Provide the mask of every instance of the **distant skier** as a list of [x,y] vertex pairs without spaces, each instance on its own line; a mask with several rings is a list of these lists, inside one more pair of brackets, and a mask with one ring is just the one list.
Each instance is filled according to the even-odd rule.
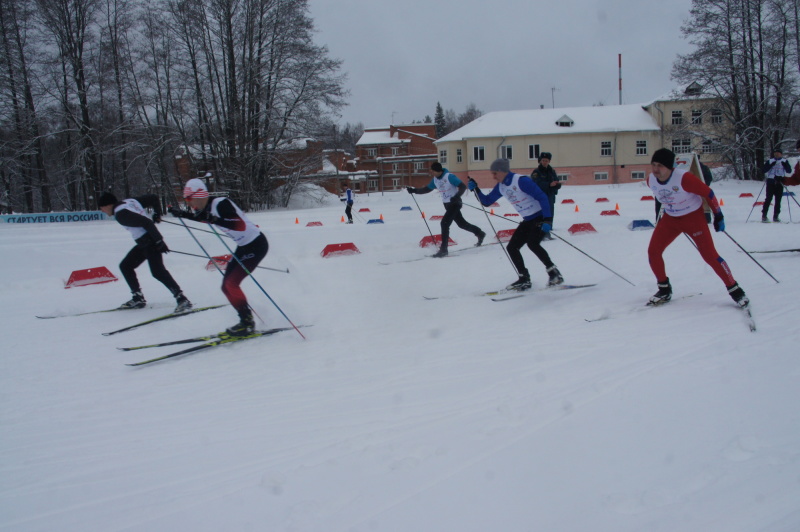
[[774,197],[773,222],[780,222],[781,201],[783,196],[784,182],[786,176],[791,174],[792,170],[790,163],[784,158],[781,149],[776,147],[773,151],[773,157],[768,160],[763,167],[763,171],[766,175],[765,177],[766,193],[762,210],[762,222],[769,223],[768,212],[770,205]]
[[[539,166],[531,172],[531,177],[535,184],[547,195],[553,217],[554,219],[556,196],[562,185],[558,178],[556,170],[550,165],[553,156],[550,152],[541,152],[538,158]],[[552,236],[548,234],[544,236],[544,240],[551,240]]]
[[[120,308],[131,309],[145,308],[146,304],[135,270],[146,260],[154,277],[168,288],[176,300],[175,313],[183,312],[192,308],[192,304],[184,295],[180,287],[163,264],[163,252],[168,254],[169,250],[155,224],[161,221],[161,212],[158,198],[154,195],[149,195],[127,199],[121,202],[111,193],[105,192],[98,198],[98,208],[108,216],[114,216],[117,222],[128,230],[136,242],[136,246],[130,250],[119,265],[121,271],[132,293],[132,299],[121,305]],[[146,208],[152,208],[154,212],[152,220],[146,213]]]
[[345,214],[348,220],[346,223],[351,225],[353,222],[352,213],[352,209],[354,202],[354,196],[352,191],[348,184],[344,183],[342,186],[345,196],[342,201],[346,202]]
[[548,197],[532,180],[529,176],[510,172],[510,162],[505,159],[497,159],[491,164],[490,169],[493,178],[497,183],[487,196],[479,189],[476,181],[469,179],[469,189],[477,192],[479,199],[484,206],[489,206],[502,196],[506,198],[523,218],[507,245],[507,251],[520,278],[506,288],[513,290],[527,290],[532,286],[529,272],[525,266],[520,250],[525,244],[545,266],[549,277],[548,286],[555,286],[563,283],[564,279],[546,251],[541,245],[542,238],[552,230],[552,213]]
[[726,262],[716,251],[712,236],[703,213],[703,200],[705,199],[713,212],[713,228],[718,232],[725,230],[724,218],[719,204],[713,192],[700,178],[685,170],[674,168],[676,155],[665,147],[654,152],[651,161],[651,173],[648,179],[648,184],[657,200],[663,205],[663,213],[656,226],[651,238],[648,250],[649,263],[658,283],[658,292],[650,298],[649,304],[659,304],[669,301],[672,295],[672,287],[666,273],[663,252],[681,233],[685,233],[695,244],[702,257],[724,283],[732,299],[742,308],[747,307],[749,303],[744,291],[735,280]]
[[[245,336],[254,332],[255,326],[252,312],[245,295],[240,286],[247,275],[254,270],[267,254],[269,245],[267,239],[257,226],[249,220],[241,209],[231,199],[219,197],[210,200],[207,187],[202,180],[194,178],[187,181],[183,191],[184,199],[194,212],[189,212],[176,207],[170,208],[170,212],[177,217],[216,225],[236,242],[237,246],[234,256],[225,269],[221,290],[237,312],[240,319],[239,323],[227,329],[227,333],[233,336]],[[247,270],[241,267],[240,261]]]
[[481,246],[486,234],[480,228],[467,222],[461,212],[463,201],[461,197],[467,188],[459,178],[452,174],[437,161],[431,164],[431,174],[433,178],[427,186],[422,188],[406,187],[409,194],[426,194],[434,190],[439,189],[445,209],[445,214],[441,221],[441,236],[442,240],[439,251],[432,256],[438,258],[448,256],[449,233],[450,227],[454,221],[461,228],[474,234],[477,238],[476,246]]

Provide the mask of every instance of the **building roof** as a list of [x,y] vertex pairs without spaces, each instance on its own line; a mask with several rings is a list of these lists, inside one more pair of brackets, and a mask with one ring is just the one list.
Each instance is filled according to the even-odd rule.
[[[639,104],[625,105],[542,109],[490,112],[439,139],[435,143],[458,141],[470,138],[499,137],[586,133],[599,133],[621,131],[658,131],[659,127],[653,117]],[[556,122],[564,123],[570,121],[574,124],[570,127],[560,126]]]
[[388,129],[381,129],[379,130],[365,130],[361,137],[357,142],[356,145],[366,145],[387,144],[410,143],[410,139],[401,139],[395,136],[392,136]]

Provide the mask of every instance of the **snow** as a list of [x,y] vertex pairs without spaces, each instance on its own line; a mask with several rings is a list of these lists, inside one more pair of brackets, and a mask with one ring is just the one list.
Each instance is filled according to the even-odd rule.
[[[660,131],[658,125],[651,115],[639,104],[628,105],[534,109],[490,112],[437,140],[436,143],[462,140],[468,138],[518,136],[536,134],[569,134],[626,131]],[[574,121],[574,125],[567,127],[556,125],[565,116]]]
[[[781,284],[777,284],[724,234],[715,234],[716,245],[750,298],[759,329],[753,334],[720,282],[686,238],[678,238],[664,255],[677,299],[657,310],[642,305],[656,289],[645,255],[651,232],[626,229],[633,219],[653,219],[653,202],[639,199],[650,192],[642,185],[563,187],[557,208],[554,233],[636,285],[630,284],[559,239],[545,244],[569,284],[598,283],[593,288],[540,292],[499,304],[477,294],[506,286],[516,275],[499,245],[486,245],[450,258],[379,264],[431,254],[417,243],[429,233],[413,201],[429,216],[444,213],[437,194],[409,197],[405,192],[357,196],[354,225],[341,224],[344,206],[334,197],[298,208],[251,214],[270,239],[270,251],[262,266],[291,271],[256,270],[260,284],[295,324],[309,325],[302,338],[294,330],[137,368],[124,365],[175,350],[171,347],[125,352],[114,349],[216,332],[236,322],[229,306],[107,337],[99,334],[165,313],[175,302],[143,265],[138,272],[151,309],[42,320],[37,315],[91,311],[115,306],[129,298],[124,281],[64,290],[63,283],[72,270],[105,266],[119,276],[117,264],[133,243],[116,222],[0,225],[3,349],[0,383],[0,531],[312,531],[316,532],[501,531],[794,531],[800,529],[800,414],[797,252],[753,255]],[[720,182],[713,187],[724,204],[728,233],[747,250],[799,248],[797,225],[753,223],[761,214],[751,206],[762,183]],[[195,305],[224,304],[217,271],[205,271],[206,260],[172,253],[165,258],[169,268]],[[252,281],[245,281],[246,294],[268,328],[288,323]],[[466,198],[465,217],[488,232],[515,227],[513,222],[481,213],[474,198]],[[180,225],[159,225],[171,249],[199,254],[198,246]],[[319,255],[326,244],[354,242],[361,254],[324,259]],[[544,269],[527,249],[522,252],[538,288],[547,280]],[[227,253],[214,234],[195,233],[212,255]],[[458,248],[471,247],[475,238],[453,225],[451,234]],[[598,233],[571,236],[566,229],[574,223],[592,223]],[[785,197],[783,219],[800,221],[800,207]],[[617,202],[621,216],[599,216]],[[383,214],[385,224],[364,223]],[[514,211],[502,203],[495,214]]]

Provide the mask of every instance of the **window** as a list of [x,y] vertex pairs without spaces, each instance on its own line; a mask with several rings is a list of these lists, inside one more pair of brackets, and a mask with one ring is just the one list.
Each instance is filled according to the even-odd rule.
[[391,148],[392,156],[396,156],[399,155],[399,148],[397,147],[393,147]]
[[702,153],[718,153],[722,151],[722,147],[719,143],[712,140],[703,140],[702,145]]
[[677,154],[689,153],[692,151],[691,142],[691,138],[684,138],[680,139],[672,139],[672,151]]
[[596,172],[595,171],[594,176],[595,181],[603,181],[608,180],[609,176],[608,177],[608,172]]
[[504,159],[512,160],[513,156],[513,152],[512,147],[511,145],[502,145],[500,150],[501,154],[500,157]]
[[702,111],[700,110],[692,110],[691,113],[692,116],[691,121],[692,124],[702,124]]
[[643,171],[632,171],[631,174],[631,179],[634,180],[641,180],[645,179],[645,172]]
[[648,155],[647,142],[646,140],[637,140],[636,143],[636,155]]
[[672,125],[682,125],[683,123],[683,112],[680,110],[674,110],[676,111],[672,111]]
[[414,164],[414,168],[416,172],[425,171],[426,167],[426,163],[424,162],[415,162]]
[[378,186],[378,180],[376,179],[372,179],[368,180],[368,186],[370,190],[377,190]]
[[401,182],[400,184],[401,180],[400,178],[392,178],[392,186],[395,190],[396,189],[400,188]]
[[558,174],[557,177],[559,182],[565,182],[568,180],[569,174]]
[[601,141],[601,151],[600,155],[603,156],[611,156],[612,154],[612,145],[611,141]]
[[456,152],[456,162],[459,163],[463,162],[463,160],[462,149],[457,149]]
[[392,173],[395,174],[400,173],[400,167],[401,167],[400,163],[392,163]]
[[528,146],[528,148],[529,153],[528,158],[532,160],[538,160],[538,158],[540,151],[540,145],[536,144],[532,144]]
[[474,147],[473,148],[473,161],[484,161],[485,159],[485,147],[483,146],[476,146]]
[[367,157],[375,158],[377,155],[377,148],[368,148],[367,147],[366,152]]
[[712,109],[711,114],[711,123],[714,124],[720,124],[723,122],[723,118],[722,111],[719,109]]
[[439,159],[442,164],[447,164],[447,150],[440,150],[439,153]]

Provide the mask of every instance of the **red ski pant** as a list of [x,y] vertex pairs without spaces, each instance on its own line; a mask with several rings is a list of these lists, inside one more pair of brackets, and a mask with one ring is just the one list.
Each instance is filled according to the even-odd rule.
[[721,279],[727,288],[736,282],[726,262],[718,253],[715,248],[710,227],[707,223],[702,208],[683,216],[675,217],[664,214],[658,222],[652,235],[648,249],[649,264],[658,282],[665,282],[667,277],[663,255],[665,250],[681,233],[685,233],[695,244],[699,252],[705,261]]

